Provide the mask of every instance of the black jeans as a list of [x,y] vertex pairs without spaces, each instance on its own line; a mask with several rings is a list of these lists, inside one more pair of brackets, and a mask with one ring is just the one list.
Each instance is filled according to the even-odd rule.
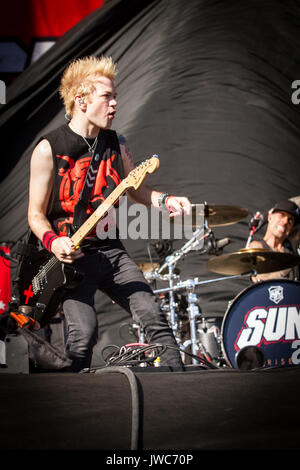
[[[98,323],[94,305],[94,295],[98,288],[114,301],[132,315],[134,321],[143,328],[148,344],[158,343],[177,347],[176,340],[164,314],[161,310],[158,302],[150,287],[139,268],[129,256],[122,244],[118,244],[112,248],[106,248],[89,254],[73,263],[75,268],[85,273],[85,277],[79,286],[74,289],[68,291],[63,303],[63,308],[66,325],[66,353],[73,362],[72,370],[77,371],[90,365],[93,347],[97,342]],[[161,354],[161,364],[176,367],[183,367],[180,354],[176,349],[168,348]]]

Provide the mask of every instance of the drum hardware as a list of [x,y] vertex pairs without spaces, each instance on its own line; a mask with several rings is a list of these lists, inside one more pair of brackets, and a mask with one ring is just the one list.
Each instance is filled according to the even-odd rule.
[[[196,356],[207,358],[211,361],[217,360],[219,366],[237,367],[244,371],[263,366],[262,359],[265,349],[265,337],[269,343],[267,353],[273,346],[274,334],[279,335],[278,348],[281,343],[281,329],[288,325],[288,334],[295,333],[295,341],[287,336],[287,341],[283,341],[283,348],[289,343],[288,352],[284,351],[282,355],[276,351],[266,355],[266,359],[269,364],[276,365],[291,363],[296,364],[300,363],[300,339],[295,332],[300,332],[300,322],[295,310],[295,305],[299,305],[299,294],[296,301],[294,297],[288,298],[289,306],[277,307],[277,301],[284,284],[291,281],[273,281],[269,283],[262,282],[249,288],[249,298],[254,306],[258,305],[259,315],[264,315],[260,321],[260,316],[254,317],[252,305],[243,307],[244,299],[248,305],[248,292],[243,291],[234,299],[228,303],[228,307],[223,321],[220,335],[212,329],[206,329],[205,323],[209,320],[202,314],[197,295],[194,290],[201,285],[233,279],[256,276],[263,273],[267,273],[289,268],[300,264],[300,256],[284,253],[274,252],[260,248],[252,249],[244,248],[236,252],[215,256],[207,261],[206,266],[210,271],[226,275],[223,277],[201,281],[197,277],[182,282],[179,276],[175,274],[175,265],[186,255],[194,249],[201,253],[210,253],[218,248],[214,241],[213,234],[209,226],[229,225],[242,219],[248,214],[248,210],[230,206],[211,206],[205,205],[204,223],[200,226],[194,225],[197,229],[191,239],[182,247],[174,253],[166,257],[162,265],[151,272],[150,278],[168,281],[169,285],[165,288],[153,290],[155,295],[169,294],[169,303],[164,303],[163,310],[170,313],[169,323],[184,355],[189,347],[194,356],[193,363],[198,364]],[[175,298],[176,292],[185,292],[187,296],[187,304],[184,308],[188,314],[189,338],[183,341],[179,325],[177,311],[178,305]],[[250,289],[256,289],[263,288],[263,284],[267,284],[264,295],[268,297],[272,295],[275,300],[274,305],[272,298],[258,302],[250,294]],[[262,338],[262,343],[254,344],[251,335],[251,329],[255,328],[256,335],[264,331]],[[209,342],[210,338],[217,340],[213,347],[218,350],[218,354],[211,354]],[[251,323],[247,324],[247,314],[251,315]],[[192,216],[198,208],[195,204],[192,210]],[[268,329],[263,331],[266,317]],[[289,322],[283,322],[285,314]],[[277,282],[281,282],[277,292]],[[200,335],[210,334],[209,338]],[[276,315],[280,321],[277,326]],[[238,318],[243,315],[242,321]],[[223,214],[220,208],[224,208]]]
[[[201,314],[198,304],[198,297],[194,292],[190,291],[188,294],[188,307],[190,330],[190,339],[183,343],[183,349],[185,349],[189,346],[191,346],[192,354],[196,356],[198,352],[198,341],[197,334],[196,323]],[[196,358],[192,358],[193,364],[199,364]]]
[[[144,274],[147,280],[163,280],[168,282],[168,287],[154,290],[154,294],[168,294],[169,298],[169,305],[164,305],[164,311],[168,306],[169,320],[170,326],[182,350],[186,350],[190,347],[193,355],[198,357],[202,354],[207,354],[204,346],[200,343],[197,328],[199,321],[203,316],[199,304],[199,299],[194,289],[204,284],[223,281],[227,279],[239,278],[253,275],[253,269],[250,269],[246,272],[236,274],[216,279],[201,281],[196,277],[192,279],[182,282],[175,271],[175,267],[178,262],[191,251],[197,251],[201,254],[204,253],[217,254],[219,250],[231,242],[229,239],[220,240],[218,244],[210,227],[230,225],[244,219],[248,214],[248,210],[236,206],[210,205],[206,204],[192,204],[192,209],[191,218],[184,219],[184,223],[191,224],[192,227],[196,229],[191,238],[178,250],[167,256],[160,267]],[[188,314],[188,321],[190,338],[183,342],[180,333],[175,295],[179,291],[183,291],[187,293],[187,303],[186,310]],[[170,220],[174,223],[182,222],[178,217]],[[199,361],[194,356],[193,363],[199,365]],[[141,332],[140,341],[144,341],[143,331]]]
[[[197,324],[203,316],[199,306],[199,298],[194,292],[195,288],[207,284],[232,279],[248,277],[250,278],[255,273],[251,272],[246,274],[228,276],[215,279],[200,281],[196,278],[186,280],[179,282],[175,285],[159,289],[153,291],[155,294],[168,293],[172,294],[172,298],[174,301],[174,293],[183,290],[188,292],[187,299],[188,304],[187,308],[190,333],[190,339],[184,341],[181,347],[186,350],[187,348],[191,347],[192,352],[195,356],[200,352],[201,354],[203,348],[199,341],[197,330]],[[175,336],[179,343],[181,343],[179,334],[178,333],[178,318],[173,304],[174,311],[171,315],[170,322]],[[198,364],[199,362],[196,358],[192,358],[193,364]],[[171,313],[171,306],[170,311]]]
[[[185,351],[190,346],[193,355],[196,356],[201,347],[197,333],[197,323],[202,314],[199,308],[199,301],[198,296],[194,293],[196,287],[206,283],[222,281],[231,277],[226,277],[204,281],[199,281],[198,278],[190,279],[184,282],[179,281],[175,284],[176,278],[174,272],[176,264],[191,251],[197,251],[201,253],[211,252],[212,248],[216,254],[218,248],[214,235],[208,224],[208,220],[204,219],[203,225],[197,228],[192,237],[179,249],[170,255],[166,257],[165,261],[160,268],[155,270],[151,275],[153,279],[159,279],[162,272],[168,269],[168,274],[165,279],[169,282],[168,288],[154,290],[154,294],[169,293],[169,308],[170,318],[169,322],[175,337],[181,346],[181,339],[174,295],[176,291],[184,289],[187,293],[187,308],[190,333],[190,338],[182,343],[182,347]],[[234,218],[232,214],[232,208],[230,208],[231,220],[228,215],[222,218],[217,209],[210,209],[211,217],[215,217],[215,223],[225,223],[226,218],[226,224],[233,223]],[[238,210],[235,213],[235,217],[245,216],[245,212]],[[193,364],[199,363],[196,358],[192,358]],[[225,245],[229,243],[227,238]],[[250,275],[254,274],[251,271]],[[241,278],[241,275],[236,276]]]
[[166,271],[170,266],[174,266],[173,271],[176,275],[176,270],[175,266],[178,262],[182,258],[186,255],[191,251],[197,251],[201,254],[206,253],[212,254],[216,254],[220,252],[224,246],[227,246],[230,242],[230,238],[225,238],[220,240],[216,240],[214,235],[212,231],[208,226],[205,220],[204,226],[196,230],[192,238],[186,242],[183,246],[172,254],[167,257],[165,261],[158,270],[156,268],[156,273],[160,274]]
[[[201,281],[197,277],[183,281],[178,282],[175,286],[171,287],[174,292],[179,290],[186,289],[193,289],[202,285],[210,283],[220,282],[226,280],[241,278],[247,277],[251,278],[252,276],[256,275],[256,271],[251,271],[247,273],[221,277],[222,278],[217,278]],[[169,287],[165,287],[167,288],[163,288],[152,291],[156,294],[165,293],[170,291],[172,289]]]
[[[237,206],[216,205],[214,204],[210,205],[206,204],[192,204],[192,225],[196,230],[191,238],[183,246],[183,247],[166,257],[165,262],[160,267],[157,272],[160,274],[168,268],[170,278],[171,280],[174,273],[174,267],[180,259],[192,250],[200,251],[200,253],[204,253],[208,252],[208,248],[205,245],[205,241],[210,242],[210,248],[221,248],[231,241],[228,239],[218,247],[212,231],[209,227],[231,225],[245,218],[249,214],[248,210]],[[175,222],[181,217],[177,217],[169,220]],[[201,225],[196,224],[197,219],[201,221]],[[190,219],[183,221],[188,224]]]
[[176,264],[180,259],[192,250],[200,250],[203,246],[202,241],[209,236],[210,230],[205,233],[204,227],[202,227],[197,229],[194,234],[192,238],[185,243],[182,247],[176,251],[171,255],[167,256],[165,261],[162,265],[158,270],[158,273],[162,273],[165,269],[169,268],[169,276],[170,274],[170,267],[173,273]]
[[[167,257],[165,263],[159,269],[155,271],[153,275],[159,277],[161,272],[168,267],[169,272],[168,276],[169,286],[165,288],[154,290],[154,294],[169,293],[170,325],[176,338],[180,342],[179,328],[178,321],[178,316],[176,310],[176,304],[174,298],[174,293],[179,290],[185,290],[187,293],[187,300],[188,304],[187,309],[189,318],[190,338],[182,343],[183,350],[191,346],[192,354],[196,356],[200,347],[197,332],[197,323],[202,314],[199,308],[199,301],[198,297],[195,293],[195,288],[201,285],[213,282],[218,282],[233,278],[253,275],[253,271],[248,273],[224,277],[216,279],[201,281],[197,278],[189,279],[187,281],[174,283],[175,278],[174,273],[175,264],[184,256],[188,254],[192,250],[200,250],[201,253],[208,251],[212,247],[203,246],[201,241],[214,239],[213,233],[208,227],[206,221],[202,227],[196,230],[193,237],[188,241],[181,248],[171,255]],[[193,364],[199,363],[196,358],[192,358]]]
[[201,228],[198,228],[191,239],[186,242],[181,248],[173,253],[173,254],[166,257],[166,261],[162,265],[157,271],[157,275],[161,275],[161,273],[167,269],[168,271],[168,278],[169,286],[168,290],[169,294],[170,321],[170,325],[172,329],[175,336],[177,336],[178,330],[178,316],[176,312],[176,305],[174,297],[174,282],[176,278],[175,271],[175,266],[178,261],[184,256],[192,250],[198,250],[203,247],[202,241],[210,234],[210,230],[206,228],[206,234],[205,231],[205,227],[201,226]]
[[221,343],[222,345],[221,333],[222,317],[213,318],[213,317],[203,317],[197,322],[197,334],[201,353],[211,362],[216,363],[220,366],[225,364],[224,358],[222,354]]
[[[165,281],[169,281],[170,277],[169,274],[162,275],[160,274],[156,271],[152,272],[146,272],[145,271],[144,276],[148,282],[157,281],[155,280]],[[176,274],[173,274],[173,279],[180,279],[180,276]]]

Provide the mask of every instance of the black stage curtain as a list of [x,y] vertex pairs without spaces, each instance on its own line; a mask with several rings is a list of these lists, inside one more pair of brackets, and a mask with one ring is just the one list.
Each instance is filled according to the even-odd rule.
[[[300,153],[300,107],[292,102],[293,82],[300,78],[300,3],[296,0],[243,0],[191,0],[184,2],[177,0],[110,0],[73,28],[59,40],[57,44],[16,79],[8,91],[8,104],[1,108],[0,125],[2,136],[2,179],[0,201],[0,240],[17,241],[27,230],[26,219],[30,155],[39,136],[65,122],[64,112],[57,90],[62,71],[71,59],[92,54],[109,54],[118,62],[118,115],[114,122],[115,129],[126,136],[137,162],[156,153],[161,157],[159,170],[148,182],[157,189],[188,196],[193,203],[237,205],[249,209],[249,217],[234,225],[214,228],[216,238],[229,237],[233,242],[223,251],[232,252],[246,245],[250,216],[257,211],[265,212],[278,200],[299,195]],[[198,290],[203,315],[223,317],[230,299],[250,284],[247,279],[202,285]],[[186,257],[178,266],[182,281],[197,276],[201,281],[220,277],[208,271],[204,264],[211,255],[195,253]],[[148,261],[147,240],[129,241],[124,242],[135,260]],[[100,296],[96,299],[98,312],[114,311],[115,306]],[[174,250],[184,243],[177,241]]]

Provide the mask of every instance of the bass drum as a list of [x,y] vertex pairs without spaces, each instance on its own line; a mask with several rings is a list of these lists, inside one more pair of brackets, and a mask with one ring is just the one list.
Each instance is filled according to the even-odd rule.
[[300,365],[300,283],[287,280],[274,280],[263,282],[253,285],[239,293],[230,304],[224,316],[221,331],[221,347],[227,364],[233,368],[248,368],[241,367],[240,360],[246,351],[263,356],[262,364],[266,367]]

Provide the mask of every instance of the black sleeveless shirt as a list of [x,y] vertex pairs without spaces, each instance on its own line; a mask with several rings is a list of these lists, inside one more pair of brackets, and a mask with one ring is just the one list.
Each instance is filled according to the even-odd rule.
[[[86,175],[92,156],[85,141],[82,137],[71,130],[68,123],[41,137],[49,141],[51,147],[54,167],[54,178],[51,202],[48,211],[47,216],[53,228],[59,236],[70,235],[70,228],[73,222],[74,209],[83,188]],[[111,130],[101,130],[98,136],[98,143],[95,150],[96,154],[98,149],[100,140],[105,140],[105,150],[100,161],[96,178],[87,211],[87,216],[93,213],[96,209],[120,183],[124,177],[124,173],[118,138],[116,132]],[[95,139],[86,139],[91,146]],[[95,235],[94,231],[91,235]]]

